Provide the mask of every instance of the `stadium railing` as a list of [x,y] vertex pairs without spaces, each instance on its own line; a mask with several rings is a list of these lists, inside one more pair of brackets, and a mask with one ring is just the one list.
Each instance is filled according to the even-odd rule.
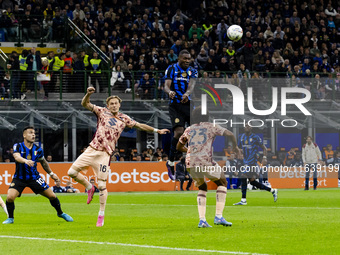
[[[5,95],[0,95],[2,100],[12,99],[18,97],[15,93],[19,94],[26,93],[28,89],[31,93],[25,95],[31,100],[41,100],[44,96],[43,92],[47,89],[51,95],[50,99],[63,100],[66,95],[70,98],[75,93],[85,94],[88,86],[92,86],[96,88],[98,93],[103,93],[109,96],[113,94],[124,95],[124,99],[133,100],[160,100],[169,98],[163,91],[165,82],[164,75],[164,71],[156,71],[144,70],[124,72],[126,79],[120,79],[118,75],[113,76],[114,71],[108,70],[102,70],[98,73],[94,73],[90,70],[54,71],[48,71],[50,79],[47,86],[41,82],[41,73],[37,71],[5,70],[8,77],[5,81]],[[271,99],[271,95],[272,87],[304,87],[311,91],[312,96],[312,100],[318,99],[316,87],[314,78],[302,78],[296,79],[292,76],[286,73],[267,73],[256,79],[252,78],[246,79],[244,83],[246,87],[253,87],[254,94],[261,93],[266,99]],[[331,90],[325,91],[324,99],[335,100],[340,100],[340,95],[339,80],[334,79],[335,73],[332,78],[320,78],[323,85],[327,84]],[[221,72],[223,78],[218,78],[224,82],[242,87],[240,78],[236,77],[235,73]],[[141,80],[145,74],[149,74],[151,84],[147,96],[138,93],[143,91],[139,89]],[[208,76],[207,78],[201,77],[197,79],[198,84],[208,84],[213,85],[217,78]],[[225,95],[226,100],[230,99],[226,93]],[[204,71],[201,72],[204,77]],[[215,72],[209,72],[210,75]],[[248,75],[252,76],[252,72]]]

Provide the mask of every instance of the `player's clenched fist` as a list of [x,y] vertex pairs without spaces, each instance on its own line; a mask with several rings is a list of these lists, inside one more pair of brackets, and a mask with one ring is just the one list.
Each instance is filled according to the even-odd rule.
[[89,94],[93,94],[95,92],[95,88],[93,87],[88,87],[87,90],[88,95]]

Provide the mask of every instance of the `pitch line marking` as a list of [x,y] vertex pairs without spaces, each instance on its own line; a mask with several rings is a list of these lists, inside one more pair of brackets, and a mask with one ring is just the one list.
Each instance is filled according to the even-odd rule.
[[212,250],[198,249],[180,248],[173,247],[159,246],[145,245],[131,244],[124,243],[106,242],[98,242],[92,241],[74,240],[60,239],[50,238],[28,237],[18,236],[14,236],[0,235],[0,238],[17,239],[33,240],[48,241],[62,242],[79,243],[92,244],[109,245],[122,246],[133,247],[146,248],[155,249],[170,250],[183,251],[194,252],[211,253],[230,254],[251,255],[251,254],[258,255],[269,255],[267,254],[250,253],[246,252],[234,252],[230,251]]
[[[335,207],[331,208],[327,207],[285,207],[267,206],[243,206],[246,208],[258,208],[277,209],[313,209],[332,210],[340,210],[340,207]],[[167,204],[136,204],[112,203],[108,203],[105,205],[116,206],[114,205],[121,206],[160,206],[179,207],[195,207],[198,205],[187,205]],[[234,207],[235,208],[242,208],[239,206],[228,206],[228,208]],[[212,206],[215,207],[215,205],[205,205],[208,207]]]

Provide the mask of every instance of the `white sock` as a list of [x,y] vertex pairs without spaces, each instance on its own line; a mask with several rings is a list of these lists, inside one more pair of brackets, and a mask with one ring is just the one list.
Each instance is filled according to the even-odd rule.
[[222,214],[220,215],[221,214],[217,215],[218,214],[214,215],[219,218],[222,218]]
[[246,202],[246,198],[241,198],[241,202]]
[[227,188],[224,186],[218,186],[217,190],[216,191],[216,212],[215,216],[220,215],[220,219],[222,216],[225,205],[227,192]]
[[275,193],[273,192],[275,191],[272,187],[270,191],[271,193]]
[[200,218],[200,220],[205,221],[206,221],[206,220],[205,216],[204,218]]
[[206,209],[206,196],[207,192],[199,189],[197,197],[197,201],[198,207],[199,217],[202,221],[203,218],[205,221]]
[[105,212],[103,211],[99,211],[99,216],[104,216]]
[[168,163],[170,166],[174,166],[174,162],[169,160],[168,159]]
[[86,186],[87,191],[88,190],[92,189],[92,185],[93,186],[90,182],[88,186]]

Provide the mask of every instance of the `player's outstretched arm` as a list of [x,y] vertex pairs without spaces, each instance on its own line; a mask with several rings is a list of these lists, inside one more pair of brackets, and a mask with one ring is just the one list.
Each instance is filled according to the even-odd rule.
[[[187,149],[188,150],[186,146],[180,142],[178,142],[176,146],[177,151],[178,151],[182,152],[187,153]],[[185,140],[187,139],[182,139]]]
[[162,129],[160,130],[156,128],[154,128],[148,125],[139,123],[137,122],[134,127],[140,130],[152,133],[152,132],[157,133],[162,135],[168,133],[170,133],[170,130],[166,129]]
[[51,176],[52,179],[56,181],[60,179],[59,178],[56,174],[54,174],[45,158],[42,158],[44,159],[40,161],[41,164],[43,168],[46,172],[47,173]]
[[83,98],[81,104],[83,107],[91,111],[92,111],[94,106],[90,102],[90,96],[95,92],[95,88],[93,87],[88,87],[87,89],[87,93]]
[[17,153],[13,153],[13,156],[16,162],[25,164],[31,167],[33,167],[35,163],[34,161],[23,158],[20,154],[21,153],[15,152]]
[[223,134],[225,136],[229,138],[227,139],[230,139],[232,143],[233,150],[235,153],[238,158],[240,154],[241,153],[239,148],[238,148],[236,139],[234,135],[231,131],[227,130],[225,130]]

